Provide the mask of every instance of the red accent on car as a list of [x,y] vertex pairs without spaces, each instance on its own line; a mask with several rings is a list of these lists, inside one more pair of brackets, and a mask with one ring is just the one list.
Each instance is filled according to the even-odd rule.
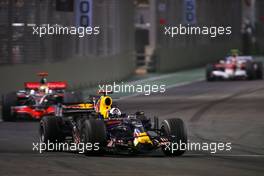
[[48,72],[40,72],[39,71],[38,76],[43,77],[47,77],[48,76]]
[[233,69],[237,66],[234,64],[215,64],[214,67],[217,68],[221,68],[226,69],[224,68]]
[[31,118],[36,119],[40,119],[44,116],[47,115],[54,114],[55,110],[56,109],[52,106],[50,106],[46,109],[35,109],[28,106],[24,106],[22,107],[16,107],[12,110],[17,114],[25,114],[30,116]]
[[[48,82],[47,85],[49,89],[54,89],[52,90],[59,89],[66,89],[67,87],[67,83],[65,82]],[[39,89],[39,88],[42,84],[38,82],[27,82],[25,83],[24,84],[26,89]]]
[[66,89],[67,87],[67,83],[65,82],[48,82],[47,84],[48,88],[53,89]]
[[106,124],[107,126],[120,124],[122,122],[119,120],[110,120],[106,122]]
[[234,64],[225,64],[225,68],[229,69],[233,69],[237,66]]
[[28,89],[40,89],[38,88],[42,85],[38,82],[28,82],[24,83],[25,88]]

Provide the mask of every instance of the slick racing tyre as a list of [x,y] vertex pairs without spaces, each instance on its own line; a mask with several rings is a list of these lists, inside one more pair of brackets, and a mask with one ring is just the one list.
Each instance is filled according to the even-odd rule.
[[245,67],[247,75],[248,79],[248,80],[252,80],[256,79],[256,70],[254,66],[256,63],[252,62],[247,62],[246,65],[246,69]]
[[85,144],[83,145],[89,146],[89,145],[93,147],[89,149],[85,148],[85,149],[84,153],[89,155],[92,154],[99,155],[97,154],[102,154],[107,143],[107,139],[106,128],[105,124],[103,120],[87,119],[86,119],[83,124],[82,126],[81,133],[81,142]]
[[263,79],[263,63],[261,62],[256,62],[257,67],[256,74],[256,78],[259,79]]
[[213,77],[212,73],[214,69],[214,68],[212,64],[208,64],[206,67],[206,80],[209,81],[213,81],[214,79],[214,75]]
[[12,114],[11,112],[11,108],[12,106],[16,106],[17,104],[17,97],[15,92],[11,92],[13,93],[9,93],[2,96],[2,117],[3,121],[14,121],[15,119],[15,114]]
[[[178,156],[182,155],[185,151],[187,143],[187,134],[184,123],[181,119],[177,118],[171,118],[173,119],[164,120],[161,125],[161,131],[165,137],[167,137],[172,144],[172,145],[176,146],[177,144],[177,148],[174,148],[174,150],[172,150],[172,146],[170,146],[170,150],[167,148],[162,148],[163,151],[166,156]],[[185,148],[184,146],[185,144]]]
[[58,117],[52,116],[45,116],[41,119],[40,124],[39,132],[40,134],[40,142],[47,144],[50,143],[54,143],[62,142],[63,140],[63,138],[60,132],[59,127],[59,122],[57,118]]

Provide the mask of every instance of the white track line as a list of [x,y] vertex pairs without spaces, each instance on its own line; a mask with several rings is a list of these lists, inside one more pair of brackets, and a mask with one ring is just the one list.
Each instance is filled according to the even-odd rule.
[[186,154],[183,156],[201,156],[216,157],[255,157],[264,158],[264,154]]
[[13,28],[14,27],[18,27],[25,26],[25,23],[12,23]]
[[[166,86],[166,90],[173,88],[178,87],[189,85],[197,82],[202,81],[205,79],[203,78],[199,79],[197,79],[193,81],[188,81],[180,83],[178,83],[168,86]],[[140,93],[137,93],[130,95],[120,97],[119,100],[131,98],[137,96],[144,94],[144,92]],[[147,94],[146,97],[148,97]]]

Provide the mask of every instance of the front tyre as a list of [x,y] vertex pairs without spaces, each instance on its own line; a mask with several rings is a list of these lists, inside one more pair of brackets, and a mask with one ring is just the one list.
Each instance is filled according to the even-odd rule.
[[[171,118],[173,119],[168,119],[163,121],[161,125],[161,131],[165,137],[167,137],[172,144],[173,145],[175,146],[176,145],[178,146],[177,149],[172,151],[172,149],[171,147],[169,151],[168,148],[162,148],[163,151],[166,156],[179,156],[184,154],[186,149],[187,141],[187,134],[186,129],[184,123],[181,119],[177,118]],[[185,146],[185,147],[182,146],[186,145]]]
[[245,68],[247,75],[248,80],[252,80],[256,79],[256,71],[255,66],[257,66],[256,63],[252,62],[247,62]]
[[61,142],[63,139],[59,129],[59,126],[57,117],[53,116],[45,116],[41,119],[40,124],[39,132],[40,138],[40,142],[45,144],[52,143],[54,144],[58,142]]
[[256,72],[256,78],[259,79],[263,79],[263,63],[261,62],[256,62],[257,67]]
[[214,81],[214,77],[212,71],[213,73],[214,67],[212,64],[208,64],[206,67],[206,79],[208,82],[213,81]]
[[84,121],[81,130],[81,142],[84,143],[85,146],[93,146],[91,147],[85,147],[85,149],[84,153],[87,154],[94,154],[99,155],[97,154],[102,154],[107,143],[107,139],[106,128],[105,124],[103,120],[89,119],[88,119]]

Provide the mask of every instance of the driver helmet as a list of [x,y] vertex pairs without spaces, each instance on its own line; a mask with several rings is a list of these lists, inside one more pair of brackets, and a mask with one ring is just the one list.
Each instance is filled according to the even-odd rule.
[[121,112],[119,108],[114,108],[110,109],[109,113],[109,117],[120,117],[122,113]]
[[48,86],[42,85],[41,87],[40,85],[39,91],[40,93],[44,93],[45,94],[49,93],[49,91]]
[[47,82],[47,78],[43,77],[42,79],[41,77],[40,83],[42,84],[46,84]]

